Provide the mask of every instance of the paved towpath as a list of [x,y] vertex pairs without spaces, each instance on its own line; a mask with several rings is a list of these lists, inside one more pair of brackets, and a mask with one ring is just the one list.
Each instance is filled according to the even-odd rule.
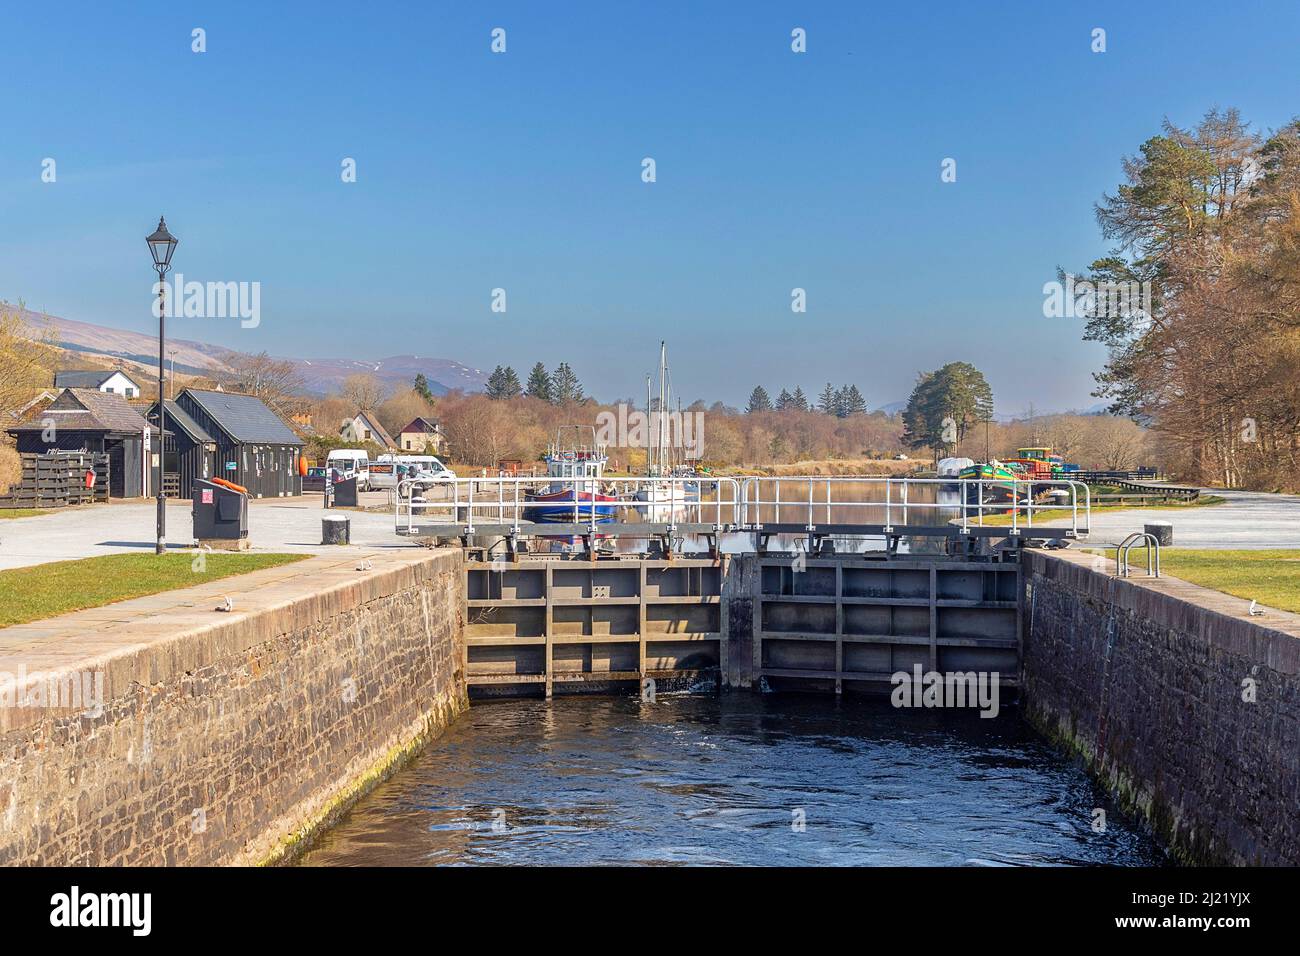
[[[109,503],[56,510],[42,516],[0,520],[0,570],[114,553],[149,553],[155,548],[156,505],[152,500]],[[289,553],[326,553],[332,548],[321,544],[322,497],[314,495],[295,498],[253,500],[249,508],[250,539],[253,551]],[[350,511],[335,512],[351,517],[351,539],[355,548],[411,548],[417,545],[395,535],[393,514]],[[183,548],[194,542],[190,501],[169,502],[166,514],[168,542]],[[375,494],[373,504],[381,504],[388,495]]]
[[1149,509],[1143,508],[1096,512],[1092,516],[1089,544],[1116,543],[1133,531],[1141,531],[1144,523],[1150,521],[1166,521],[1173,524],[1175,547],[1205,549],[1300,549],[1300,496],[1204,489],[1202,494],[1214,494],[1227,499],[1223,504],[1183,509]]

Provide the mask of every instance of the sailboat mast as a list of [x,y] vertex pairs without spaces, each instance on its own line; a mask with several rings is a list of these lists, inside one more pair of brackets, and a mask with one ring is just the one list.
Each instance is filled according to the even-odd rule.
[[666,414],[668,398],[667,394],[666,367],[666,342],[661,339],[660,390],[659,413],[659,445],[660,449],[659,460],[661,474],[666,472],[667,458]]
[[647,372],[646,383],[646,391],[647,395],[646,406],[646,452],[647,456],[646,463],[646,473],[649,477],[654,475],[654,454],[650,441],[649,428],[652,421],[651,384],[651,375]]

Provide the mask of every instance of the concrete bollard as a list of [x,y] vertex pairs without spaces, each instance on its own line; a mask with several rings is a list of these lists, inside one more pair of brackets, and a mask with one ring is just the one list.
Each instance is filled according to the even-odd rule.
[[1153,535],[1155,539],[1161,547],[1173,546],[1173,523],[1165,521],[1157,521],[1155,522],[1149,522],[1144,524],[1144,531],[1149,534]]
[[327,515],[322,518],[322,544],[331,545],[346,545],[350,543],[350,517],[342,515]]

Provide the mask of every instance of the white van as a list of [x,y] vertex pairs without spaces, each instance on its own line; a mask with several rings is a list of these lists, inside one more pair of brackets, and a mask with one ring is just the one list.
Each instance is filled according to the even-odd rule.
[[328,453],[326,465],[334,471],[333,480],[337,481],[353,477],[358,478],[358,491],[367,491],[371,489],[370,465],[367,451],[357,449],[335,449]]
[[457,477],[435,456],[406,454],[402,455],[385,454],[370,466],[370,483],[373,488],[394,488],[418,471],[418,475],[422,482],[433,482],[452,481]]

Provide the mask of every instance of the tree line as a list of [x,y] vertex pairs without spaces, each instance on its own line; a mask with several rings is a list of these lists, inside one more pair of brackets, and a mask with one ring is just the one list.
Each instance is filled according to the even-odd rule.
[[756,386],[751,393],[746,409],[747,413],[758,413],[770,411],[806,411],[815,410],[839,418],[868,412],[866,402],[856,385],[844,385],[837,389],[828,382],[822,391],[815,406],[811,405],[801,387],[797,385],[793,392],[783,388],[774,402],[763,385]]
[[[1112,411],[1151,425],[1172,472],[1187,480],[1266,489],[1300,488],[1300,226],[1300,119],[1266,135],[1252,130],[1236,109],[1212,109],[1191,129],[1168,122],[1123,162],[1124,180],[1095,207],[1101,234],[1112,246],[1084,272],[1075,313],[1085,320],[1084,339],[1103,343],[1109,352],[1095,394],[1110,401]],[[1124,282],[1150,291],[1140,307],[1099,293]]]
[[510,399],[525,395],[558,406],[581,404],[586,401],[581,383],[569,364],[565,362],[559,363],[553,372],[549,372],[540,360],[533,366],[526,384],[522,384],[513,367],[498,365],[490,375],[486,387],[486,395],[495,400]]

